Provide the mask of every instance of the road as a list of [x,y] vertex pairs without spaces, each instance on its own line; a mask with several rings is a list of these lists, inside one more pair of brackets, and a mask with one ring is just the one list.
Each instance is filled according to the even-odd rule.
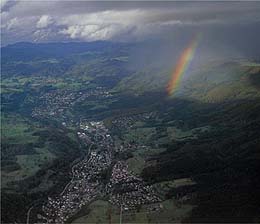
[[26,223],[29,224],[30,222],[29,223],[30,219],[30,213],[34,206],[35,205],[31,206],[27,212],[27,216]]
[[[74,180],[75,175],[74,170],[74,168],[78,165],[80,165],[78,164],[82,162],[83,161],[79,161],[78,163],[73,165],[72,170],[72,177],[71,181],[67,183],[67,184],[63,190],[60,194],[60,195],[64,195],[63,194],[67,188]],[[89,148],[88,151],[88,155],[86,157],[90,154],[91,147],[95,144],[92,143]]]
[[28,209],[26,216],[26,223],[29,224],[30,222],[30,217],[31,211],[35,206],[41,202],[41,203],[45,201],[45,200],[40,199],[36,201],[35,201],[33,205]]
[[[62,195],[64,193],[67,188],[72,182],[74,179],[75,174],[74,171],[75,166],[76,166],[83,161],[79,161],[79,162],[73,165],[72,168],[72,176],[73,174],[71,181],[67,183],[67,184],[64,188],[62,192],[59,194]],[[31,211],[39,202],[37,204],[37,202],[29,208],[26,215],[26,223],[29,224],[30,224],[30,217]],[[90,152],[91,149],[94,144],[93,142],[89,147],[88,150],[88,155],[85,157],[89,156]]]

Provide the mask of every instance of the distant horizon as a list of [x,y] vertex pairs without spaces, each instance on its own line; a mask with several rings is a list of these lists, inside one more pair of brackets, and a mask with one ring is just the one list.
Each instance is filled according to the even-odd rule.
[[152,38],[167,38],[178,42],[178,36],[180,32],[188,34],[199,32],[207,33],[210,39],[219,36],[223,36],[217,39],[251,38],[244,35],[253,32],[259,35],[259,31],[256,30],[260,23],[260,2],[225,2],[207,1],[199,2],[195,1],[187,2],[161,2],[157,1],[149,2],[119,2],[107,1],[103,2],[81,1],[21,1],[4,0],[1,5],[1,45],[5,46],[9,44],[20,42],[65,42],[72,41],[78,42],[106,41],[125,42],[146,41]]
[[125,42],[121,41],[105,40],[101,40],[87,41],[77,40],[79,41],[75,40],[69,40],[65,41],[53,41],[47,42],[49,41],[40,42],[24,41],[20,41],[1,46],[2,47],[10,46],[18,44],[58,44],[75,43],[93,43],[102,42],[106,43],[104,42],[111,43],[138,43],[136,42]]

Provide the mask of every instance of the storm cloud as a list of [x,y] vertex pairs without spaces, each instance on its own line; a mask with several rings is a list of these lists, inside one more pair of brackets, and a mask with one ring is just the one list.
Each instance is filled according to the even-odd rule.
[[176,30],[182,29],[186,32],[187,31],[201,30],[207,33],[208,29],[212,34],[215,26],[217,31],[221,26],[227,34],[236,27],[255,26],[256,30],[260,20],[260,2],[119,2],[65,1],[13,1],[3,0],[1,7],[1,18],[2,44],[4,45],[20,41],[44,42],[57,41],[86,41],[103,40],[128,41],[143,40],[168,35],[175,35]]

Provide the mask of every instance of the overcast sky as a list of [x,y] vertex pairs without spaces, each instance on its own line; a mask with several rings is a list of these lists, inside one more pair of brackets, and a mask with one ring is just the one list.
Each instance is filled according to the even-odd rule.
[[[174,36],[176,31],[182,29],[185,31],[192,30],[192,31],[201,30],[212,35],[222,32],[235,36],[238,34],[256,40],[260,29],[260,2],[160,2],[121,2],[59,1],[19,1],[1,0],[1,25],[2,45],[23,41],[40,42],[63,41],[90,41],[99,40],[130,41],[143,40],[157,37]],[[220,35],[219,38],[225,38]]]

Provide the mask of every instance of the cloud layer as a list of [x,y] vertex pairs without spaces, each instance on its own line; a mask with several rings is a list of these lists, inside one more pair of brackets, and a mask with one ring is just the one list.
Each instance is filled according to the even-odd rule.
[[70,41],[117,40],[121,41],[136,40],[140,40],[162,35],[168,35],[176,30],[181,28],[188,29],[206,29],[219,26],[243,25],[252,24],[259,24],[260,20],[260,3],[256,2],[183,2],[100,2],[78,1],[13,1],[3,0],[1,6],[1,19],[2,43],[6,44],[21,41],[34,41],[38,42],[47,41]]

